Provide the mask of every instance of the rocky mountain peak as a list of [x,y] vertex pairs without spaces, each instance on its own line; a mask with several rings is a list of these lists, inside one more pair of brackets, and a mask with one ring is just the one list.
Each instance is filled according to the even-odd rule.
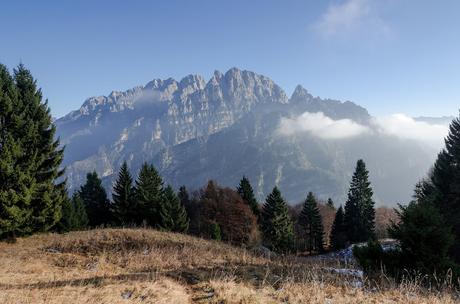
[[313,97],[304,87],[299,84],[300,85],[297,85],[292,95],[291,94],[290,102],[295,102],[293,103],[300,102],[310,101]]

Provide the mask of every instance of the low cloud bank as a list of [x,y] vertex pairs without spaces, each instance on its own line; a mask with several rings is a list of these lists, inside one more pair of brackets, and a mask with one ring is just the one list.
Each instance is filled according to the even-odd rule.
[[372,118],[372,123],[377,131],[384,134],[396,136],[403,139],[411,139],[426,142],[438,146],[442,146],[444,138],[448,135],[448,125],[436,124],[431,124],[426,122],[414,120],[414,119],[404,114],[395,114],[387,116]]
[[299,116],[294,118],[282,118],[280,124],[278,131],[279,134],[287,136],[300,133],[308,133],[314,136],[324,139],[334,140],[350,138],[360,136],[366,134],[381,134],[393,136],[403,139],[415,140],[431,144],[432,145],[441,147],[444,139],[448,133],[448,126],[440,124],[431,124],[426,122],[418,121],[404,114],[395,114],[387,116],[377,117],[372,118],[369,126],[362,125],[350,119],[341,119],[335,120],[325,115],[321,112],[314,113],[306,112]]
[[296,118],[282,118],[279,129],[279,133],[285,135],[290,135],[301,132],[308,132],[315,136],[325,139],[341,139],[353,137],[370,132],[370,128],[359,124],[349,119],[344,119],[334,120],[326,116],[322,112],[314,113],[306,112]]

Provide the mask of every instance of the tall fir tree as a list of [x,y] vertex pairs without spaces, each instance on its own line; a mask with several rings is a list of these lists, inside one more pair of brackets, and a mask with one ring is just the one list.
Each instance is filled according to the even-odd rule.
[[292,248],[294,236],[293,228],[293,224],[288,212],[287,204],[283,198],[278,188],[274,187],[273,191],[267,196],[266,201],[262,208],[261,217],[262,231],[265,245],[266,244],[274,250],[284,252],[291,250]]
[[253,189],[249,181],[249,179],[244,176],[243,176],[237,188],[237,191],[240,195],[244,202],[248,204],[256,218],[259,218],[260,214],[259,205],[255,197]]
[[374,237],[375,217],[374,201],[372,200],[373,192],[369,179],[369,173],[366,168],[364,161],[360,159],[357,163],[355,171],[351,182],[347,201],[345,205],[345,224],[347,232],[347,238],[349,242],[354,243],[366,241]]
[[342,206],[340,206],[336,213],[333,224],[331,230],[330,241],[330,245],[333,250],[338,250],[342,249],[346,247],[347,238],[344,220],[344,214]]
[[64,180],[57,182],[64,172],[60,168],[63,157],[63,148],[59,147],[59,141],[55,139],[55,129],[47,102],[42,100],[42,94],[30,72],[21,64],[14,72],[12,77],[4,66],[0,66],[0,143],[1,147],[0,180],[0,235],[12,237],[37,231],[46,231],[55,225],[60,219],[62,204],[66,196]]
[[190,199],[189,194],[185,185],[184,185],[180,187],[178,193],[178,197],[180,201],[183,206],[188,206],[190,203]]
[[129,171],[128,165],[125,160],[122,165],[119,171],[118,177],[113,188],[112,197],[113,201],[112,206],[112,211],[117,224],[126,225],[136,224],[137,209],[135,197],[135,189],[133,185],[133,179]]
[[189,220],[185,209],[180,200],[170,185],[169,185],[164,189],[163,200],[161,206],[160,212],[161,220],[161,228],[168,231],[179,232],[183,233],[188,231],[189,224]]
[[89,226],[94,227],[102,225],[106,225],[111,224],[112,220],[111,211],[111,205],[107,197],[106,191],[102,186],[102,182],[95,171],[87,174],[86,183],[80,187],[78,194],[84,203],[89,222]]
[[75,224],[75,228],[79,230],[85,229],[88,227],[89,223],[88,215],[87,215],[85,206],[83,201],[78,192],[75,192],[72,197],[72,203],[74,211]]
[[334,209],[335,209],[333,200],[330,198],[329,197],[326,204],[329,208]]
[[323,238],[324,234],[322,220],[318,207],[316,199],[312,192],[309,192],[307,197],[304,203],[303,208],[298,218],[299,224],[305,234],[306,242],[306,248],[310,253],[314,252],[322,252],[324,249],[324,245]]
[[57,228],[61,232],[66,232],[85,229],[88,225],[88,219],[84,205],[82,200],[76,191],[70,199],[66,197],[66,198],[62,206],[62,216]]
[[455,241],[452,246],[449,252],[450,256],[454,259],[456,263],[460,264],[460,117],[456,117],[449,126],[449,133],[445,141],[445,148],[439,153],[428,179],[422,182],[418,190],[418,200],[430,202],[439,210],[447,226],[451,227],[455,237]]
[[161,177],[155,167],[146,163],[145,162],[142,166],[135,184],[135,190],[138,209],[137,222],[140,223],[144,222],[152,227],[156,227],[161,224],[161,218],[160,213],[163,196],[163,182]]
[[30,221],[32,213],[31,202],[33,194],[35,190],[35,182],[31,170],[27,164],[21,161],[24,153],[19,137],[15,137],[15,130],[21,123],[19,115],[15,110],[18,100],[17,92],[12,77],[5,66],[0,65],[0,238],[15,238],[15,236],[28,233],[32,231]]
[[31,223],[33,231],[46,231],[56,224],[59,220],[61,216],[61,209],[62,203],[66,196],[65,187],[65,182],[56,182],[65,172],[60,168],[63,158],[64,149],[60,147],[59,140],[55,139],[56,128],[53,123],[47,101],[43,101],[41,90],[37,88],[36,81],[28,70],[21,64],[14,71],[14,79],[18,94],[18,102],[15,108],[20,115],[20,122],[14,136],[21,139],[23,150],[23,156],[21,161],[31,168],[31,172],[36,182],[36,187],[31,200],[32,212]]
[[427,200],[414,200],[407,206],[400,206],[398,213],[400,220],[397,224],[390,226],[389,233],[391,237],[399,240],[400,250],[400,264],[398,268],[403,269],[415,270],[429,276],[437,273],[444,274],[449,268],[454,270],[454,276],[458,276],[458,265],[456,268],[448,254],[450,248],[454,241],[454,237],[449,226],[445,224],[443,217],[433,203]]

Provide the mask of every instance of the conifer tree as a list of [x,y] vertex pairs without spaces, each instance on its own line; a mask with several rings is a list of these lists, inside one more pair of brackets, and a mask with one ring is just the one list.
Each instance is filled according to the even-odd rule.
[[30,221],[32,213],[31,202],[33,194],[35,190],[35,182],[31,170],[21,159],[24,153],[21,145],[20,138],[14,135],[18,124],[21,124],[19,114],[14,111],[17,104],[17,94],[13,79],[5,66],[0,65],[0,237],[15,238],[15,236],[28,233],[32,231]]
[[55,139],[55,129],[47,102],[42,100],[42,94],[30,72],[21,64],[14,72],[12,77],[4,66],[0,66],[0,162],[0,235],[12,237],[37,231],[46,231],[55,225],[60,219],[62,204],[66,196],[64,181],[58,182],[64,171],[59,168],[63,158],[63,149],[59,147],[59,141]]
[[240,195],[244,202],[248,204],[256,218],[258,218],[260,214],[259,205],[255,197],[253,189],[249,181],[249,179],[244,176],[243,176],[237,188],[237,191]]
[[62,232],[67,232],[71,231],[85,229],[88,225],[88,220],[86,212],[84,207],[83,202],[78,193],[73,193],[72,199],[66,198],[62,206],[62,216],[58,226],[58,230]]
[[221,241],[222,239],[220,225],[218,223],[214,222],[210,225],[210,234],[212,239],[217,241]]
[[428,179],[421,184],[418,190],[418,199],[421,201],[427,201],[432,203],[440,212],[447,226],[451,227],[455,237],[455,241],[452,246],[449,253],[455,261],[460,264],[460,117],[456,117],[451,123],[449,129],[449,133],[445,141],[445,148],[439,153],[436,161]]
[[161,177],[155,167],[146,163],[144,163],[141,168],[138,178],[135,183],[135,189],[138,211],[137,222],[140,223],[145,222],[153,227],[156,227],[161,224],[160,210],[163,197],[163,182]]
[[265,204],[263,206],[261,215],[262,223],[262,231],[264,239],[264,242],[274,250],[283,252],[291,250],[294,237],[292,221],[288,213],[288,208],[286,203],[277,187],[275,187],[272,192],[272,193],[267,196]]
[[18,98],[18,102],[15,107],[15,111],[19,112],[20,121],[13,135],[21,140],[23,151],[23,156],[20,161],[26,166],[31,169],[31,174],[35,180],[36,184],[31,203],[32,209],[32,215],[30,224],[33,231],[46,231],[57,223],[61,216],[61,209],[62,203],[66,196],[64,181],[58,183],[57,180],[63,175],[64,171],[59,168],[63,158],[63,148],[60,148],[59,140],[55,139],[56,128],[53,123],[47,101],[43,101],[41,90],[37,88],[36,81],[28,70],[21,64],[14,71],[14,79],[17,90]]
[[326,205],[330,208],[332,209],[336,208],[334,206],[334,203],[331,198],[328,198]]
[[84,203],[78,192],[77,192],[73,194],[72,199],[72,203],[74,211],[75,224],[75,228],[79,230],[80,230],[84,229],[88,227],[89,223],[88,215],[87,215]]
[[[456,269],[448,254],[450,248],[454,241],[454,237],[449,226],[445,224],[443,217],[433,203],[426,200],[420,201],[413,201],[407,206],[400,206],[398,213],[401,221],[397,224],[393,224],[388,231],[391,237],[396,239],[400,242],[401,254],[400,268],[416,270],[430,276],[436,273],[444,273],[450,268]],[[458,272],[453,274],[458,276]]]
[[62,216],[58,225],[57,228],[59,232],[68,232],[73,230],[74,222],[74,210],[71,199],[70,200],[67,196],[66,198],[63,202],[62,207]]
[[186,206],[190,204],[190,199],[189,194],[185,186],[184,185],[179,188],[178,197],[180,201],[183,206]]
[[161,228],[170,231],[176,232],[180,232],[184,233],[188,230],[189,220],[185,209],[178,197],[175,193],[172,187],[169,184],[164,191],[163,200],[160,211],[161,221]]
[[299,224],[302,227],[303,231],[306,235],[307,250],[311,253],[314,251],[318,252],[322,252],[324,248],[323,237],[324,233],[323,230],[322,219],[318,207],[316,199],[312,192],[309,192],[307,197],[304,203],[303,208],[298,218]]
[[112,209],[114,216],[118,223],[119,224],[131,224],[136,223],[136,213],[137,213],[134,194],[135,190],[133,186],[133,180],[128,168],[126,161],[122,165],[119,172],[118,177],[113,188],[113,192],[112,196],[113,200]]
[[86,183],[80,187],[78,194],[83,201],[88,218],[89,222],[89,226],[94,227],[102,225],[107,225],[111,223],[112,219],[111,213],[110,211],[111,205],[107,197],[106,191],[102,186],[102,182],[95,171],[87,174]]
[[344,219],[344,215],[342,206],[340,206],[336,213],[332,227],[331,231],[330,240],[330,245],[333,250],[338,250],[342,249],[346,247],[346,242],[347,238],[346,233]]
[[345,205],[345,224],[347,232],[347,238],[349,242],[354,243],[367,241],[374,236],[375,217],[374,202],[372,198],[373,192],[368,177],[369,173],[366,168],[365,164],[363,160],[358,160],[356,168],[351,182],[347,201]]

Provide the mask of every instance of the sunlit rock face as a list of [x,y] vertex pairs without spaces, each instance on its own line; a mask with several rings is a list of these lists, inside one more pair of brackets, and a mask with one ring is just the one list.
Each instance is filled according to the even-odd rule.
[[[298,203],[310,191],[315,191],[320,198],[330,197],[343,204],[347,187],[356,159],[361,158],[367,160],[375,187],[376,199],[383,203],[392,204],[409,198],[413,185],[426,172],[434,153],[414,144],[386,137],[369,135],[345,140],[326,141],[305,133],[282,137],[278,131],[281,118],[295,117],[305,112],[320,112],[332,119],[348,119],[366,126],[371,121],[367,110],[351,102],[343,102],[315,97],[299,85],[289,99],[281,87],[267,77],[251,72],[232,68],[224,74],[216,70],[208,81],[198,75],[189,75],[178,81],[170,78],[165,80],[155,79],[142,86],[136,87],[125,92],[113,92],[106,96],[92,97],[86,100],[81,107],[56,121],[61,143],[66,146],[65,163],[69,189],[73,191],[83,183],[87,172],[95,170],[103,179],[109,192],[121,162],[126,160],[135,176],[143,162],[154,162],[167,182],[177,187],[183,184],[194,190],[201,186],[209,179],[215,179],[222,184],[234,187],[243,175],[249,176],[260,200],[274,187],[278,185],[291,203]],[[389,157],[395,157],[398,165],[390,164]]]

